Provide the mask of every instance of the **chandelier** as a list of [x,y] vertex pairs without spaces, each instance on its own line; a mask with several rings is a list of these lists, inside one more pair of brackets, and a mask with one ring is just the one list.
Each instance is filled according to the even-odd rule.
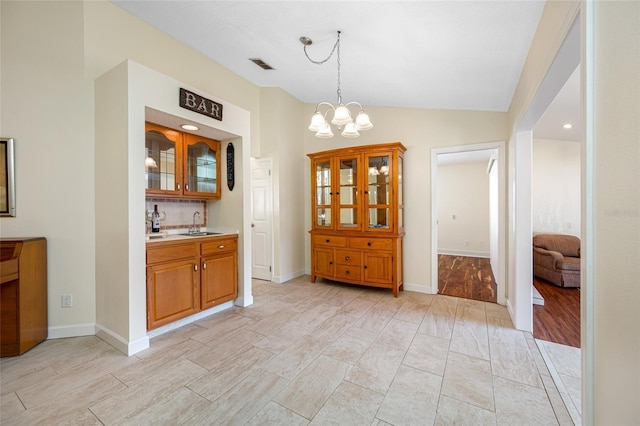
[[[321,102],[317,105],[309,126],[309,130],[316,132],[315,136],[319,138],[330,138],[334,136],[331,127],[327,121],[327,113],[333,110],[333,117],[330,122],[335,125],[343,137],[350,138],[355,138],[360,136],[359,131],[369,130],[373,127],[368,115],[363,109],[362,105],[358,102],[350,102],[346,104],[342,103],[341,91],[340,58],[340,37],[341,31],[337,31],[337,40],[327,58],[321,61],[316,61],[310,58],[307,52],[307,46],[312,45],[312,40],[307,37],[300,37],[300,41],[304,46],[304,53],[308,60],[314,64],[321,65],[328,61],[337,50],[337,106],[327,102]],[[354,106],[360,107],[354,123],[349,107]]]

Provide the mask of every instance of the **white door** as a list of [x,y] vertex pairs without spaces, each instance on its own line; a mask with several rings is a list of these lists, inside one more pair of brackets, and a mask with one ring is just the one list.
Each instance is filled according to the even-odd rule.
[[252,277],[258,279],[271,280],[272,274],[272,190],[271,168],[272,162],[270,158],[260,159],[255,159],[251,158],[251,189],[252,211]]

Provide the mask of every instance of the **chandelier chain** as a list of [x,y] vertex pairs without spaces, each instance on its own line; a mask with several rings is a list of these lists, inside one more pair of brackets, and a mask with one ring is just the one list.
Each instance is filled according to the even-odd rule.
[[337,39],[331,51],[327,57],[323,60],[317,61],[312,59],[309,55],[307,51],[307,45],[304,46],[304,51],[305,55],[310,62],[317,65],[321,65],[327,62],[333,55],[337,50],[337,79],[338,83],[337,88],[338,104],[341,104],[341,77],[340,70],[341,66],[340,57],[340,37],[341,31],[337,31]]

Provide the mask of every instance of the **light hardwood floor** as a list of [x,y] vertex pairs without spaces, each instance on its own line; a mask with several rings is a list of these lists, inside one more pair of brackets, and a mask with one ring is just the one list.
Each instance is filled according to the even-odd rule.
[[254,281],[254,305],[222,312],[152,339],[149,349],[128,358],[95,336],[49,340],[20,357],[0,360],[1,394],[0,422],[4,425],[67,424],[186,424],[289,425],[322,424],[362,425],[497,424],[572,424],[571,419],[531,334],[514,330],[505,307],[491,303],[404,291],[396,298],[387,290],[343,285],[320,280],[312,285],[307,276],[282,284]]

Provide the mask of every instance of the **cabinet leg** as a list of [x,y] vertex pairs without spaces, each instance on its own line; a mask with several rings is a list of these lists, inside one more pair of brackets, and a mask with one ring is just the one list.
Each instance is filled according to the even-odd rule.
[[311,275],[311,283],[315,283],[316,279],[316,276],[315,275]]
[[399,287],[395,286],[393,288],[393,294],[396,299],[398,296],[398,288]]

